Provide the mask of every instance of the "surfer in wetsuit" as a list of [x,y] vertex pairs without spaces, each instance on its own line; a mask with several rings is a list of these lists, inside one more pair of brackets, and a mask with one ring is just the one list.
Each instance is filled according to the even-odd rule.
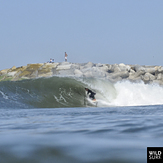
[[95,98],[95,94],[97,93],[95,93],[89,89],[87,88],[84,89],[87,91],[87,95],[89,95],[89,98],[93,100],[97,100]]

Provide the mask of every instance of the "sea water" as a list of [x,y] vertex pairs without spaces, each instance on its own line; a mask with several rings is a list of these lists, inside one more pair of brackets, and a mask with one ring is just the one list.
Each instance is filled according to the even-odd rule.
[[[54,78],[43,79],[27,80],[15,82],[0,82],[0,163],[15,163],[19,162],[42,163],[47,162],[51,163],[58,162],[88,162],[96,163],[100,162],[119,163],[142,163],[147,162],[147,147],[163,147],[163,116],[162,87],[157,85],[147,85],[140,83],[121,82],[113,84],[106,81],[94,79],[83,79],[78,80],[70,78],[64,78],[52,77]],[[99,103],[97,107],[87,103],[85,100],[85,92],[83,91],[86,86],[96,91],[96,97]]]

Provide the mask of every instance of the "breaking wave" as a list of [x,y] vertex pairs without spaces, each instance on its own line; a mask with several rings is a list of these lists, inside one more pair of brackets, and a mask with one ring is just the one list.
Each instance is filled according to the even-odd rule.
[[87,87],[91,89],[96,92],[96,98],[98,102],[97,107],[120,106],[126,106],[149,105],[158,105],[163,104],[163,87],[156,85],[150,84],[152,85],[141,83],[132,83],[128,81],[114,83],[114,84],[107,80],[92,78],[81,78],[59,77],[54,77],[48,78],[41,78],[28,80],[0,82],[0,108],[52,108],[75,107],[83,107],[96,106],[87,99],[84,87]]

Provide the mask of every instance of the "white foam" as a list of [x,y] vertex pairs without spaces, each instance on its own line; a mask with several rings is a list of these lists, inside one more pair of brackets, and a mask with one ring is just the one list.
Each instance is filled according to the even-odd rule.
[[4,99],[8,99],[8,96],[6,95],[1,91],[0,92],[2,95]]
[[128,81],[124,81],[126,82],[119,82],[115,84],[115,88],[117,93],[117,97],[113,100],[111,101],[111,105],[122,106],[130,106],[147,105],[158,105],[163,104],[163,87],[160,86],[155,84],[144,84],[143,82],[139,83],[132,83]]
[[144,84],[143,82],[137,83],[133,83],[128,81],[118,82],[117,83],[113,85],[112,83],[107,80],[91,79],[93,80],[84,81],[85,85],[86,83],[90,89],[92,89],[96,90],[96,98],[98,101],[98,106],[130,106],[149,105],[159,105],[163,104],[163,87],[158,85],[159,84]]

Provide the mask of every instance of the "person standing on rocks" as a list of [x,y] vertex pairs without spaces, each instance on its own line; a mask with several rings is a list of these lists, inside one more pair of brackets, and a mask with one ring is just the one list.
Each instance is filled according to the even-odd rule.
[[66,52],[65,53],[65,62],[67,62],[67,56],[68,56]]

